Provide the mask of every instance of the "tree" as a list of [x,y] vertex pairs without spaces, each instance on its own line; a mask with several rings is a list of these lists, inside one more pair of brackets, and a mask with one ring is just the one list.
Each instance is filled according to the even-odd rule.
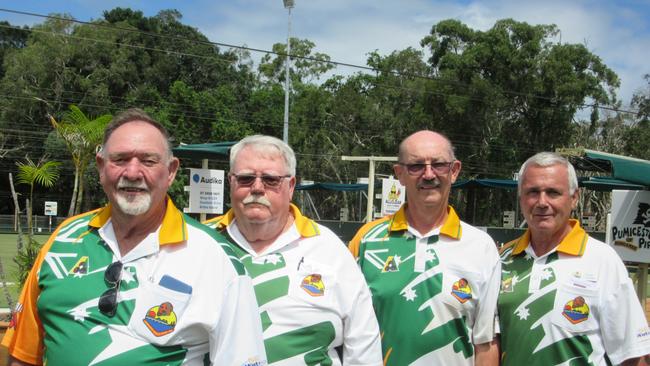
[[638,108],[636,119],[627,131],[625,132],[623,137],[625,149],[625,154],[643,159],[650,160],[650,149],[647,148],[650,141],[650,73],[643,76],[647,83],[646,89],[634,94],[631,103],[632,107]]
[[28,31],[28,27],[24,26],[22,28],[13,26],[7,21],[0,21],[0,79],[4,74],[3,62],[6,54],[14,50],[25,47],[29,32]]
[[69,208],[68,216],[72,216],[80,213],[83,196],[85,183],[84,177],[89,164],[93,161],[97,148],[101,143],[105,127],[110,121],[112,116],[108,114],[103,115],[93,119],[88,118],[78,107],[74,105],[69,106],[70,111],[64,115],[62,122],[57,122],[54,117],[49,116],[50,120],[57,134],[63,139],[70,154],[75,168],[74,177],[74,182],[71,200]]
[[42,159],[37,163],[26,157],[24,162],[16,162],[18,169],[18,173],[16,177],[19,184],[24,184],[29,185],[29,203],[27,206],[27,211],[28,233],[33,234],[32,212],[33,204],[33,196],[34,186],[37,184],[49,188],[53,187],[59,177],[59,170],[60,162],[50,161]]
[[[290,75],[292,85],[311,82],[318,79],[322,75],[334,67],[330,62],[330,57],[326,54],[317,52],[313,52],[315,45],[312,41],[305,39],[291,38],[291,50],[290,55],[293,61],[293,65],[290,65]],[[282,43],[275,43],[272,47],[273,54],[267,54],[262,57],[258,70],[261,76],[268,81],[278,83],[284,83],[286,76],[285,68],[287,49],[286,44]]]
[[444,128],[458,144],[459,151],[475,175],[496,174],[502,176],[508,176],[516,165],[535,152],[563,146],[569,142],[575,127],[573,117],[588,99],[599,105],[615,105],[617,101],[614,90],[620,84],[617,75],[583,45],[555,43],[555,36],[558,32],[556,25],[531,25],[510,19],[498,20],[492,28],[484,32],[473,30],[457,20],[444,20],[433,26],[430,34],[420,43],[431,50],[430,63],[439,86],[438,93],[431,104],[432,111],[440,126],[454,126]]

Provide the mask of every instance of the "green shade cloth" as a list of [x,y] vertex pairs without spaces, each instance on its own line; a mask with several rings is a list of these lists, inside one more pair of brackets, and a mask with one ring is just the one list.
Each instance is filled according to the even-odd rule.
[[237,142],[218,142],[216,143],[186,144],[182,144],[172,149],[173,152],[176,157],[189,159],[200,160],[202,159],[229,158],[229,154],[230,148]]
[[580,168],[587,170],[602,171],[605,169],[611,173],[613,178],[646,187],[650,187],[650,161],[608,153],[585,149],[584,148],[583,155],[580,159]]

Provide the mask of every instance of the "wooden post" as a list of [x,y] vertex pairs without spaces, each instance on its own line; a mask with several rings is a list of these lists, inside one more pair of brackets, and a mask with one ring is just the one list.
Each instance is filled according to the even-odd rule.
[[[202,169],[208,169],[209,165],[208,164],[208,159],[202,159]],[[199,217],[200,222],[206,221],[207,217],[206,213],[200,213],[200,219]]]

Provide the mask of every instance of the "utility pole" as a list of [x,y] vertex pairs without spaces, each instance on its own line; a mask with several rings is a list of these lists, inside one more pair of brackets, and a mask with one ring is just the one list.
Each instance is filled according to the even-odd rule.
[[341,159],[345,161],[369,161],[368,184],[368,188],[367,197],[368,195],[367,209],[366,222],[372,221],[374,197],[374,186],[375,166],[375,162],[385,162],[398,161],[398,157],[386,157],[364,156],[342,156]]
[[283,141],[288,144],[289,126],[289,104],[290,82],[290,50],[291,20],[291,10],[294,6],[294,0],[283,0],[284,6],[288,11],[288,21],[287,44],[287,53],[285,65],[285,97],[284,114],[283,137]]

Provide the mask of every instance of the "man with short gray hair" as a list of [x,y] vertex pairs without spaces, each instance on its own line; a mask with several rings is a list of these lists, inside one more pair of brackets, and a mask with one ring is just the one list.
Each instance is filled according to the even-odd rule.
[[328,229],[305,217],[291,201],[296,183],[296,160],[293,150],[285,143],[275,137],[257,135],[244,138],[231,148],[229,181],[232,207],[225,215],[206,221],[207,225],[215,228],[229,238],[233,249],[252,277],[260,310],[269,365],[382,365],[378,325],[372,307],[370,292],[353,258],[338,237]]
[[587,235],[577,220],[569,218],[578,201],[578,182],[574,168],[563,156],[544,151],[531,157],[521,167],[518,181],[521,210],[529,227],[523,236],[505,245],[502,254],[502,283],[498,301],[502,365],[601,365],[610,364],[639,365],[642,357],[650,352],[650,330],[625,267],[615,251],[609,246]]
[[166,129],[140,109],[131,109],[116,116],[106,129],[101,149],[95,156],[101,184],[109,202],[107,206],[66,219],[45,243],[26,281],[10,326],[1,343],[9,348],[10,365],[203,365],[207,362],[217,365],[264,365],[266,361],[253,286],[242,264],[235,258],[224,237],[194,220],[176,208],[167,192],[179,169],[179,160],[172,155]]

